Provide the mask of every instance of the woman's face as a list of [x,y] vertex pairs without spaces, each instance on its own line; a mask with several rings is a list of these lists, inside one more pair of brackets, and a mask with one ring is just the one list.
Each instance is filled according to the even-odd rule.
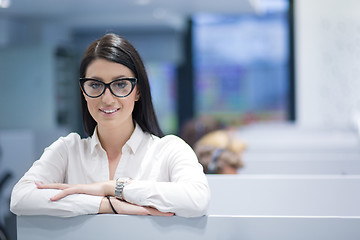
[[[135,87],[131,94],[126,97],[122,98],[117,97],[112,94],[108,88],[100,97],[92,98],[83,93],[84,97],[87,102],[88,109],[91,115],[97,123],[99,127],[109,127],[128,126],[133,125],[132,118],[132,113],[134,108],[135,102],[139,99],[140,95],[136,86]],[[105,83],[109,83],[120,78],[135,77],[132,71],[124,65],[103,59],[96,59],[88,65],[86,72],[85,77],[99,80]]]

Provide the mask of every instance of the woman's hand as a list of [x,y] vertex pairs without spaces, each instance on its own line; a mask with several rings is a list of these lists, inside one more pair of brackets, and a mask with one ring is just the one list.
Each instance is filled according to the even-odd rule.
[[[165,212],[161,212],[158,210],[154,208],[135,205],[115,198],[110,198],[110,200],[115,209],[118,214],[135,215],[143,215],[164,216],[174,216],[174,213]],[[113,213],[107,198],[103,198],[100,206],[99,213]]]
[[76,194],[86,194],[90,195],[101,196],[114,195],[115,183],[115,181],[110,181],[106,182],[103,182],[87,184],[65,184],[59,183],[43,184],[39,182],[35,182],[36,185],[38,189],[55,189],[62,190],[61,192],[54,196],[49,199],[52,201],[56,201],[61,199],[69,195]]
[[[56,201],[61,199],[69,195],[76,194],[85,194],[99,196],[113,196],[115,187],[115,181],[104,182],[87,184],[66,184],[58,183],[44,184],[39,182],[35,182],[38,189],[57,189],[62,191],[56,195],[50,198],[51,201]],[[111,201],[114,207],[119,214],[136,215],[142,215],[165,216],[173,216],[175,213],[165,213],[151,207],[145,207],[132,204],[115,198],[111,198]],[[107,198],[103,198],[100,206],[99,213],[113,213]]]

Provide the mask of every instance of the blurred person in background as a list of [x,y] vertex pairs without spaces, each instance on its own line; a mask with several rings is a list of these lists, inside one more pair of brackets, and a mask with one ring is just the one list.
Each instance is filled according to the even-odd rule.
[[206,134],[215,130],[221,129],[224,127],[222,123],[215,118],[211,116],[200,116],[198,117],[190,120],[185,123],[181,130],[180,137],[186,141],[193,149],[194,147],[196,142],[202,137]]
[[224,130],[217,130],[209,133],[205,135],[197,141],[194,147],[195,152],[198,158],[200,163],[203,167],[206,174],[237,174],[239,169],[243,167],[242,154],[246,148],[246,144],[242,141],[231,136],[231,132]]

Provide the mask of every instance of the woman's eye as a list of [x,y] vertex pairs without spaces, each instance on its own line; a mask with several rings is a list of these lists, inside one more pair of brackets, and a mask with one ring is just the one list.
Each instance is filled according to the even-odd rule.
[[121,81],[116,83],[116,87],[120,89],[125,88],[127,87],[128,83],[124,81]]
[[101,84],[97,82],[89,82],[88,85],[90,87],[93,89],[96,89],[101,88],[102,84]]

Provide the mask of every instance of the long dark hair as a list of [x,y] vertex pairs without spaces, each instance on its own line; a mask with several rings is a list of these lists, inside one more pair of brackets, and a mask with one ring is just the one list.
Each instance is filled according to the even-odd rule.
[[[154,111],[148,78],[145,68],[140,56],[134,47],[124,38],[112,33],[105,35],[91,44],[86,50],[81,62],[80,69],[80,78],[85,77],[86,71],[90,63],[96,59],[103,59],[121,64],[129,68],[134,74],[137,79],[137,88],[140,93],[140,99],[136,101],[132,115],[133,120],[137,122],[143,131],[161,137],[163,133],[160,128]],[[84,130],[90,136],[92,135],[97,124],[89,112],[86,101],[82,93],[81,96],[82,114]]]

